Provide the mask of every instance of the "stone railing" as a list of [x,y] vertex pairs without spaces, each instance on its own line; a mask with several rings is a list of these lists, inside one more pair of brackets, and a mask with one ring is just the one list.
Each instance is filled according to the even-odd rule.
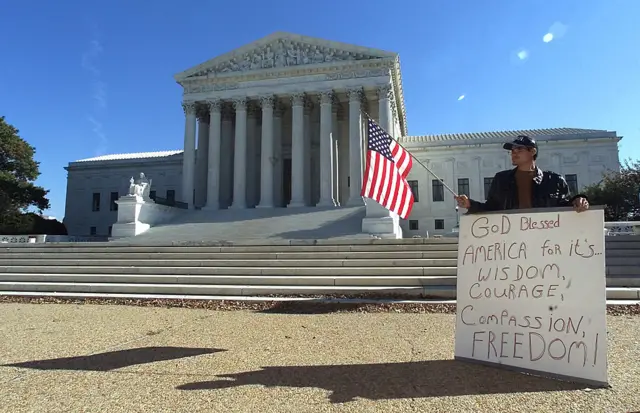
[[605,222],[605,235],[611,236],[624,235],[640,235],[640,221],[618,221],[616,222]]
[[0,235],[0,244],[16,244],[20,245],[24,244],[43,243],[59,243],[72,242],[76,243],[81,242],[104,242],[108,240],[108,237],[104,236],[80,236],[58,235],[47,235],[38,234],[34,235]]

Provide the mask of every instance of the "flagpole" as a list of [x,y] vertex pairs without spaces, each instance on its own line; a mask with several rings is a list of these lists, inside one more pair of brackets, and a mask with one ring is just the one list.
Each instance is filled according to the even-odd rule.
[[[455,198],[459,196],[440,178],[430,169],[424,164],[421,161],[399,142],[395,139],[393,140],[401,147],[421,166],[434,177],[443,184],[443,185]],[[364,115],[368,118],[375,122],[371,116],[367,112],[363,111]],[[393,139],[393,135],[387,131],[387,132]],[[367,141],[368,139],[368,133],[367,135]]]

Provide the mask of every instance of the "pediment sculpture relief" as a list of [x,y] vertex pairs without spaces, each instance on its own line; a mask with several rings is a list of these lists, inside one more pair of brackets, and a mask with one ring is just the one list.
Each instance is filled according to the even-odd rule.
[[216,65],[209,69],[205,70],[203,74],[212,73],[241,72],[260,69],[279,68],[294,66],[316,64],[340,61],[349,61],[373,59],[377,57],[320,46],[306,44],[299,42],[282,39],[241,55],[234,57],[228,61]]

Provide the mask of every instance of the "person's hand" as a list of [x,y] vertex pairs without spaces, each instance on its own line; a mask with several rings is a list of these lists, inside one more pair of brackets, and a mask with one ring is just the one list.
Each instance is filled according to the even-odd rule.
[[589,209],[589,204],[586,198],[580,197],[576,198],[573,202],[574,210],[577,212],[581,212],[585,211]]
[[469,209],[471,205],[470,199],[465,195],[458,195],[460,196],[456,196],[455,198],[459,207],[462,208]]

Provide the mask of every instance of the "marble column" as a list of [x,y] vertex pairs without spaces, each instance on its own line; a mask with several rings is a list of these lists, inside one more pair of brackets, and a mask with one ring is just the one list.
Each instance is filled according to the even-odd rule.
[[305,205],[311,205],[312,201],[312,187],[311,183],[312,167],[312,159],[313,155],[312,146],[312,129],[311,116],[313,109],[313,104],[307,95],[304,104],[304,121],[303,130],[304,152],[303,156],[304,158],[303,164],[304,178],[304,195]]
[[237,208],[241,209],[247,207],[246,194],[247,164],[246,166],[247,154],[247,119],[246,98],[239,98],[234,101],[234,106],[236,113],[235,142],[234,147],[234,175],[233,198],[232,208]]
[[260,191],[260,136],[258,126],[258,122],[260,114],[259,108],[256,102],[252,101],[247,103],[247,144],[246,148],[247,168],[247,179],[246,183],[247,191],[247,206],[251,208],[256,206],[259,203]]
[[[382,85],[377,89],[378,97],[378,123],[383,130],[393,137],[393,133],[391,107],[391,103],[392,92],[391,85]],[[389,217],[392,213],[387,209],[372,199],[366,199],[367,208],[366,213],[367,218],[378,217]]]
[[220,177],[221,141],[221,110],[222,102],[219,100],[212,100],[207,102],[209,109],[210,118],[209,123],[208,150],[208,154],[207,177],[206,182],[207,186],[206,195],[206,204],[205,209],[216,210],[220,208]]
[[332,151],[332,181],[333,189],[332,194],[336,205],[340,205],[340,175],[339,158],[341,155],[339,152],[339,142],[340,138],[339,134],[340,126],[338,122],[338,116],[339,102],[335,101],[332,106],[332,123],[331,121],[332,129],[331,135]]
[[362,148],[361,144],[362,140],[361,125],[362,121],[361,106],[362,93],[361,89],[352,89],[348,91],[349,105],[349,192],[349,198],[347,202],[347,206],[362,206],[364,203],[361,194],[363,166],[362,165]]
[[283,172],[284,174],[283,165],[282,134],[283,108],[280,102],[276,99],[274,106],[274,120],[273,124],[274,144],[274,177],[273,181],[274,193],[274,204],[279,207],[284,206],[283,193]]
[[206,202],[207,179],[209,136],[209,109],[206,105],[199,105],[196,112],[198,123],[196,159],[194,187],[194,207],[199,208],[203,207]]
[[304,94],[294,94],[292,97],[292,145],[291,143],[292,159],[291,188],[291,200],[288,207],[301,207],[305,205],[304,178],[304,165],[305,161],[304,142]]
[[274,96],[263,96],[260,99],[262,110],[261,161],[260,162],[261,167],[260,199],[258,207],[263,208],[274,208],[274,190],[273,186],[274,170],[274,130],[273,126],[274,118]]
[[233,108],[228,105],[224,105],[222,109],[221,144],[220,175],[220,208],[227,208],[232,204],[233,196],[234,166],[234,158],[235,154],[234,147],[233,124]]
[[185,124],[183,161],[182,176],[182,186],[181,201],[187,204],[189,208],[193,208],[193,198],[195,171],[195,157],[196,135],[196,107],[195,102],[183,102],[182,106],[186,117]]
[[320,94],[320,169],[320,199],[317,205],[322,207],[335,206],[335,201],[333,195],[333,164],[332,149],[333,145],[332,128],[332,115],[333,91],[327,91]]

